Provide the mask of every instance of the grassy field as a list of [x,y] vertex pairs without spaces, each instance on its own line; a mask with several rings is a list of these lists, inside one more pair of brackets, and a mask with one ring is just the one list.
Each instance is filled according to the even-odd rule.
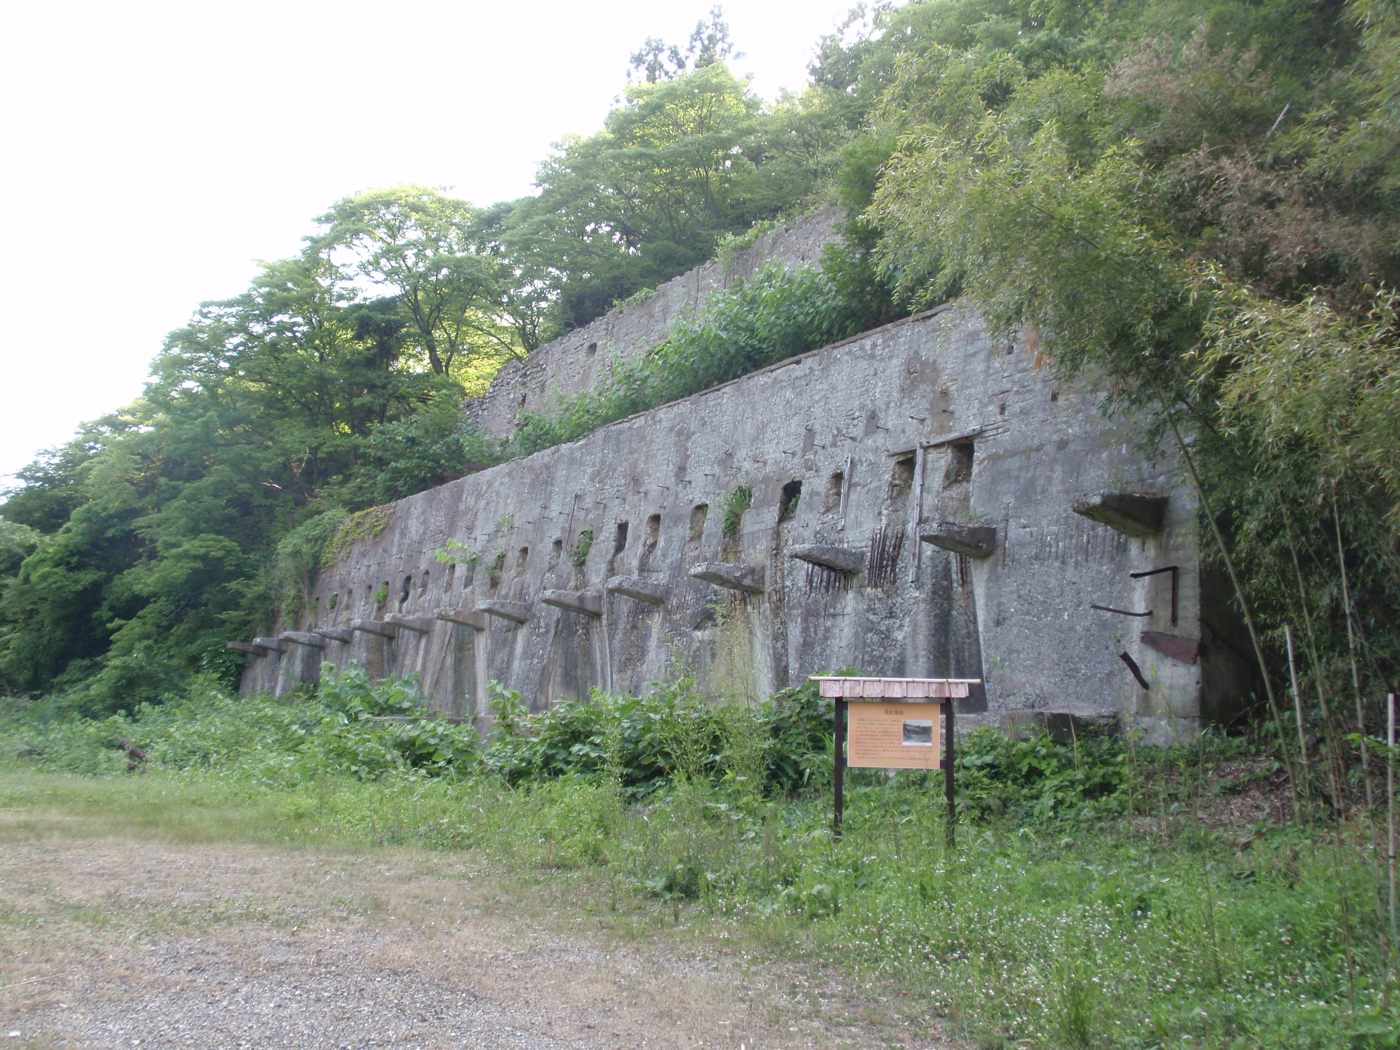
[[[958,778],[963,819],[953,848],[946,842],[938,783],[916,774],[861,774],[849,788],[844,838],[832,839],[819,722],[800,718],[804,698],[790,697],[776,709],[708,709],[678,686],[648,701],[619,697],[528,720],[503,697],[498,736],[479,748],[441,723],[388,720],[407,699],[351,681],[295,703],[235,699],[205,689],[134,716],[97,723],[14,711],[4,727],[7,759],[0,785],[5,835],[134,834],[172,841],[471,851],[521,878],[566,881],[577,898],[605,911],[693,929],[707,925],[823,964],[921,1003],[981,1047],[1396,1047],[1400,1024],[1369,830],[1363,817],[1306,828],[1282,819],[1290,808],[1275,762],[1243,743],[1207,738],[1191,748],[1152,753],[1114,740],[1016,741],[977,733],[963,746]],[[121,743],[135,744],[146,757],[131,769]]]

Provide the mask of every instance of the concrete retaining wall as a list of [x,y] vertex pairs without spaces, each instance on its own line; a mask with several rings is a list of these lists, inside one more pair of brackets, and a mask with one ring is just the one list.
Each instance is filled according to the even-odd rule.
[[[755,698],[814,673],[849,665],[871,675],[984,677],[986,692],[967,707],[988,719],[1031,710],[1126,718],[1163,738],[1194,727],[1233,681],[1239,663],[1202,620],[1195,503],[1172,481],[1170,457],[1143,458],[1129,429],[1101,418],[1095,392],[1060,387],[1026,347],[992,343],[971,312],[944,308],[882,328],[607,427],[576,441],[394,503],[388,526],[321,575],[300,630],[327,640],[315,654],[343,667],[353,661],[378,674],[417,672],[436,707],[482,721],[490,679],[520,690],[537,710],[595,687],[636,693],[650,681],[691,673],[716,697]],[[1103,492],[1166,497],[1161,520],[1143,528],[1106,525],[1075,510]],[[310,672],[295,640],[289,653],[250,654],[245,688],[276,688]],[[742,486],[752,491],[752,505],[726,529],[724,506]],[[526,404],[557,375],[532,379]]]

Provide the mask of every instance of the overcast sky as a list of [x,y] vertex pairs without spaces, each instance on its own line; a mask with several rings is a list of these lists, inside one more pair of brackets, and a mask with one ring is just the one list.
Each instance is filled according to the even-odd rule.
[[[595,131],[623,89],[630,54],[650,35],[683,44],[711,0],[551,0],[510,3],[349,0],[182,0],[176,4],[147,0],[10,3],[0,18],[0,186],[7,215],[0,273],[5,303],[0,370],[0,487],[40,449],[66,442],[79,424],[135,399],[165,333],[183,324],[200,301],[232,296],[246,287],[260,261],[290,256],[331,202],[364,188],[410,183],[438,186],[480,205],[531,193],[534,169],[561,136]],[[733,64],[765,98],[801,86],[818,38],[833,29],[854,0],[728,0],[723,11],[743,57]]]

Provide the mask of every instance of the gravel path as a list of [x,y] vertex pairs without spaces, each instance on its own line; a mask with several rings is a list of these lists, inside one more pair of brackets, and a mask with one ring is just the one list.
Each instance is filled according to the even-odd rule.
[[778,1047],[950,1047],[934,1030],[900,1021],[890,1003],[871,1003],[821,970],[761,960],[681,932],[645,926],[619,932],[575,903],[557,900],[565,879],[521,886],[474,867],[469,855],[413,852],[350,854],[231,845],[168,845],[126,840],[0,842],[0,1047],[458,1047],[513,1048]]

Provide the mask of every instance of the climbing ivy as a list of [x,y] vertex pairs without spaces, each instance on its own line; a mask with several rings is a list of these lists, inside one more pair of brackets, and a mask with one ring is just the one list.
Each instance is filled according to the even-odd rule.
[[321,561],[322,567],[327,567],[343,558],[353,546],[361,542],[376,538],[386,529],[392,520],[394,509],[392,505],[381,505],[344,516],[335,532],[323,549]]

